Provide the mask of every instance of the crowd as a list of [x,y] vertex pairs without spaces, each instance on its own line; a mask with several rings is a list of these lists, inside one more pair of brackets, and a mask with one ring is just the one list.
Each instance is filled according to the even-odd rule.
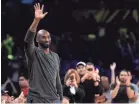
[[[111,80],[106,76],[101,76],[98,68],[95,67],[93,63],[89,62],[88,63],[82,62],[78,62],[76,65],[76,69],[69,69],[66,73],[65,78],[64,76],[63,93],[63,99],[61,103],[63,104],[74,103],[120,103],[139,103],[139,80],[137,83],[133,83],[132,80],[132,73],[129,71],[124,69],[120,71],[119,75],[117,77],[115,73],[116,69],[116,65],[115,61],[114,63],[110,65],[111,73]],[[15,98],[14,97],[9,95],[7,90],[2,89],[1,92],[1,101],[3,104],[8,103],[14,103],[12,104],[19,103],[26,103],[26,98],[28,94],[29,86],[28,82],[29,83],[28,79],[25,75],[21,74],[19,78],[19,83],[20,89],[21,91],[19,96]]]
[[[114,31],[109,27],[107,31],[111,29],[111,32],[105,35],[101,28],[97,30],[99,31],[96,35],[90,35],[82,36],[81,34],[77,36],[77,33],[73,34],[69,32],[60,39],[55,39],[55,42],[51,42],[50,34],[45,30],[40,30],[37,34],[36,40],[39,48],[35,48],[34,39],[37,26],[42,18],[47,14],[47,12],[43,14],[43,5],[40,9],[40,4],[34,6],[35,12],[35,16],[34,20],[27,33],[26,37],[24,41],[25,45],[25,52],[27,60],[26,66],[22,64],[22,60],[24,56],[20,52],[18,48],[16,52],[12,52],[14,44],[12,37],[8,35],[6,40],[4,40],[2,45],[8,52],[8,60],[7,58],[7,54],[4,50],[2,53],[3,57],[1,58],[7,62],[3,61],[2,68],[4,70],[3,75],[7,77],[8,76],[7,81],[2,85],[1,94],[1,103],[5,104],[10,103],[14,104],[17,103],[22,103],[33,102],[32,100],[40,101],[45,102],[51,102],[55,101],[55,98],[60,97],[61,102],[62,104],[77,103],[135,103],[139,103],[139,79],[134,80],[134,75],[137,77],[139,62],[138,45],[135,36],[131,30],[125,31],[121,31],[119,38],[115,32],[117,29]],[[20,93],[17,97],[13,94],[9,94],[12,92],[6,86],[10,84],[14,93],[18,93],[14,85],[17,81],[20,88]],[[113,62],[113,63],[109,65],[110,70],[109,71],[110,73],[108,75],[108,70],[101,65],[104,63],[110,63]],[[75,66],[70,66],[70,61],[75,59],[77,61]],[[20,71],[21,73],[23,68],[23,72],[28,71],[29,77],[30,78],[26,77],[26,73],[22,74],[18,76]],[[61,71],[59,76],[59,67],[65,64],[66,68],[60,67]],[[58,55],[60,56],[62,64],[59,64],[59,59]],[[50,42],[52,46],[50,46],[51,52],[49,49]],[[47,53],[47,57],[43,57],[46,55],[43,53]],[[29,96],[33,98],[29,100]],[[7,74],[12,74],[12,77]],[[62,82],[63,87],[61,87],[61,82]],[[57,56],[54,52],[58,53]],[[21,42],[15,42],[19,44]],[[78,61],[82,59],[84,61]],[[30,70],[24,70],[28,68]],[[60,76],[62,81],[60,82]],[[49,96],[43,96],[47,94]],[[85,27],[87,30],[89,28]],[[92,38],[94,36],[97,38]],[[64,89],[62,93],[62,88]],[[30,93],[31,89],[33,91]],[[6,54],[6,57],[3,55]],[[98,33],[102,32],[102,34]],[[54,99],[50,99],[54,97]],[[20,57],[13,57],[18,56]]]

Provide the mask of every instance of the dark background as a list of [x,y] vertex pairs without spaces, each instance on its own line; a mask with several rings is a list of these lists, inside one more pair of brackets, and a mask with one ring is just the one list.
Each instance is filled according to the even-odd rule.
[[[138,81],[139,67],[139,8],[139,0],[2,0],[2,5],[1,3],[2,8],[1,17],[2,17],[1,24],[2,29],[1,34],[1,39],[2,45],[8,33],[13,37],[14,47],[12,48],[12,52],[15,57],[14,60],[10,60],[6,57],[8,53],[7,50],[3,45],[1,54],[2,62],[2,85],[6,81],[7,77],[13,78],[16,72],[20,73],[24,73],[27,75],[28,71],[27,71],[25,59],[24,54],[24,39],[26,32],[33,20],[34,15],[34,11],[33,6],[36,2],[40,2],[40,3],[45,5],[44,11],[48,11],[48,15],[41,21],[39,25],[38,30],[43,28],[47,30],[51,33],[52,39],[52,44],[51,49],[59,54],[61,61],[61,71],[60,73],[62,81],[66,71],[70,68],[75,68],[76,63],[79,61],[83,61],[87,62],[90,61],[94,63],[98,68],[102,69],[100,74],[105,75],[110,72],[109,67],[110,64],[115,61],[117,64],[117,72],[124,68],[132,71],[132,73]],[[118,40],[122,39],[119,32],[119,28],[126,28],[127,30],[126,34],[129,36],[126,40],[125,45],[130,44],[131,49],[132,53],[125,56],[124,57],[121,51],[122,50],[117,43]],[[101,36],[98,34],[101,28],[105,28],[105,35]],[[135,39],[130,38],[130,32],[134,33]],[[92,33],[95,38],[91,39],[87,36]],[[104,10],[103,16],[99,19],[99,13],[103,11]],[[136,15],[137,21],[133,14],[136,9]],[[112,20],[109,19],[114,16]],[[128,49],[127,53],[130,53]],[[117,14],[113,15],[117,12]],[[13,82],[17,83],[16,81]],[[98,18],[95,17],[98,16]]]

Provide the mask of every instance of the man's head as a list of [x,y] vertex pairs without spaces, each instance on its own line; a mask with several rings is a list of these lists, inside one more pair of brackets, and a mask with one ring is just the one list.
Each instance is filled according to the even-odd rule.
[[83,62],[78,62],[76,66],[77,71],[79,74],[80,75],[84,75],[86,72],[86,64]]
[[95,69],[94,64],[90,62],[88,62],[86,66],[86,69],[89,71],[94,71]]
[[37,34],[36,40],[38,43],[39,47],[42,47],[40,48],[45,49],[49,48],[51,41],[51,37],[49,32],[43,29],[41,30],[39,30]]
[[102,86],[104,89],[108,89],[109,87],[109,81],[108,77],[104,76],[101,76],[101,80]]
[[20,88],[27,88],[29,85],[27,77],[24,76],[26,75],[21,74],[19,78],[19,84]]
[[126,82],[128,78],[128,72],[126,70],[122,70],[121,72],[120,70],[119,79],[121,82],[122,83],[126,83]]

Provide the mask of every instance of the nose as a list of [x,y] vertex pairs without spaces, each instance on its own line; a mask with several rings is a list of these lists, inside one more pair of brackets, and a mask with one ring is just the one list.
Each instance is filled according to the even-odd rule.
[[47,38],[45,38],[45,42],[49,42],[49,39]]

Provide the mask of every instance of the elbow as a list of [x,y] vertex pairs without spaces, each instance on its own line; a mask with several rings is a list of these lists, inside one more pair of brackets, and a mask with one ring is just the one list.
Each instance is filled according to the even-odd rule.
[[131,99],[135,97],[136,97],[136,95],[134,91],[131,91],[133,92],[129,94],[129,99]]
[[113,100],[116,96],[112,93],[114,92],[110,92],[110,95]]
[[114,99],[116,97],[112,95],[111,94],[111,98]]
[[130,94],[128,97],[130,99],[132,99],[134,96]]
[[136,102],[137,100],[137,96],[133,96],[135,97],[131,98],[131,101]]

